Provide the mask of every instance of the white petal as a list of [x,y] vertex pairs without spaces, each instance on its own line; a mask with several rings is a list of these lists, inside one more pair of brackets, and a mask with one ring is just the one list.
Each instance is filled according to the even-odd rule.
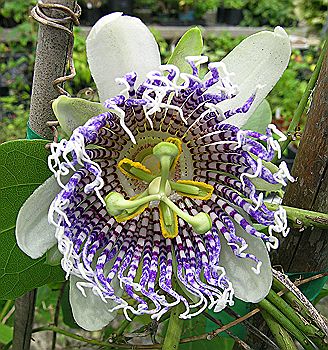
[[[55,227],[48,223],[48,211],[51,203],[62,188],[58,184],[55,176],[51,176],[33,192],[20,209],[16,222],[16,237],[19,248],[32,258],[35,259],[40,257],[57,242],[55,235]],[[63,180],[64,185],[67,182],[70,176],[66,176]]]
[[241,127],[245,124],[247,120],[253,113],[257,107],[272,89],[279,79],[288,65],[291,49],[289,38],[286,32],[280,27],[276,27],[274,32],[267,31],[263,31],[250,36],[244,40],[225,57],[222,61],[226,66],[229,73],[236,74],[230,78],[233,83],[238,85],[239,89],[239,93],[235,98],[221,102],[220,107],[223,111],[242,106],[249,97],[254,93],[257,86],[262,86],[258,90],[254,101],[249,111],[245,114],[237,114],[228,119],[228,123]]
[[83,296],[80,290],[76,286],[76,282],[82,282],[84,281],[75,276],[71,275],[70,278],[70,291],[69,296],[72,309],[73,316],[78,325],[84,329],[90,331],[94,331],[102,329],[106,325],[115,318],[117,312],[115,311],[111,313],[107,310],[113,308],[116,304],[108,298],[106,304],[99,296],[94,294],[91,288],[84,287],[84,289],[86,296]]
[[252,260],[243,258],[236,257],[226,242],[224,238],[221,238],[221,244],[220,265],[225,268],[227,276],[232,283],[236,297],[246,302],[256,303],[262,300],[268,293],[271,287],[272,279],[271,265],[268,252],[265,245],[261,239],[248,234],[241,228],[236,227],[236,234],[245,239],[248,244],[248,248],[244,252],[253,253],[262,263],[260,274],[257,275],[252,269],[255,264]]
[[149,71],[158,69],[160,62],[160,56],[157,44],[153,36],[146,26],[137,18],[126,16],[122,16],[122,13],[113,13],[103,17],[94,25],[89,34],[86,43],[88,60],[91,72],[98,89],[100,101],[103,101],[118,94],[125,86],[120,86],[115,83],[115,78],[121,78],[127,73],[133,71],[137,72],[138,76],[137,84],[143,81]]

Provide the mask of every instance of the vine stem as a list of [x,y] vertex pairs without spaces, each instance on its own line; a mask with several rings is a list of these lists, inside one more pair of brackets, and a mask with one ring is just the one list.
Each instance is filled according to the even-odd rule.
[[[229,330],[226,330],[226,333],[233,339],[234,339],[237,344],[242,348],[246,350],[253,350],[249,345],[239,338],[233,333]],[[223,325],[223,323],[219,320],[215,318],[206,312],[203,312],[202,315],[214,323],[220,326],[221,328]]]
[[[59,293],[56,304],[54,319],[54,325],[58,327],[58,323],[60,311],[60,307],[66,284],[67,282],[65,281],[62,285],[59,291]],[[56,346],[57,333],[53,331],[52,344],[51,350],[55,350]]]
[[[278,350],[279,350],[278,346],[266,335],[256,327],[250,322],[248,320],[244,320],[244,324],[247,329],[250,333],[252,333],[260,340],[273,349]],[[231,316],[237,319],[239,319],[241,316],[232,309],[231,310],[228,306],[224,311]]]
[[291,337],[287,331],[277,322],[275,320],[270,314],[265,311],[262,311],[262,315],[269,328],[275,339],[279,347],[279,349],[284,350],[297,350],[297,348]]
[[[286,211],[287,216],[289,220],[293,222],[297,226],[301,228],[309,227],[310,226],[314,226],[319,228],[328,229],[328,214],[292,207],[286,206],[282,206]],[[277,210],[280,205],[271,203],[265,202],[266,207],[271,210]]]
[[[327,50],[328,43],[326,39],[316,66],[308,83],[305,91],[300,101],[289,126],[287,132],[288,137],[286,141],[282,142],[280,146],[282,152],[284,151],[292,140],[291,136],[295,131],[299,123],[306,106],[309,98],[314,88],[318,78],[325,54]],[[272,162],[276,163],[278,159],[276,155]]]
[[[299,316],[298,312],[295,312],[295,308],[290,306],[284,299],[280,297],[271,289],[266,299],[271,303],[294,324],[297,328],[299,330],[302,332],[317,345],[319,349],[327,349],[327,344],[325,344],[323,339],[325,335],[323,331],[319,329],[305,319]],[[290,305],[295,305],[294,303]]]
[[285,287],[296,296],[311,315],[312,318],[319,328],[320,329],[325,333],[326,337],[328,337],[328,325],[326,321],[322,318],[320,314],[298,288],[296,288],[294,284],[291,282],[287,276],[273,269],[272,268],[273,274],[273,276]]
[[12,307],[14,303],[14,301],[12,300],[7,300],[3,308],[0,313],[0,322],[3,323],[3,320],[9,311]]
[[135,345],[110,343],[93,339],[86,338],[84,337],[60,328],[56,326],[52,326],[51,325],[47,326],[40,327],[33,329],[32,333],[36,333],[46,331],[50,331],[65,335],[66,336],[73,339],[86,343],[103,347],[110,349],[130,349],[137,350],[141,349],[146,350],[157,349],[161,349],[162,346],[160,344],[144,345],[137,346]]
[[[295,326],[305,334],[309,336],[316,336],[319,331],[318,328],[317,328],[303,320],[302,320],[292,307],[283,299],[278,296],[273,290],[270,290],[270,291],[267,297],[267,300],[277,307]],[[323,336],[323,334],[320,335]]]
[[[228,324],[221,327],[211,332],[200,335],[190,337],[182,339],[180,343],[186,343],[198,340],[210,340],[214,338],[214,337],[236,325],[241,323],[250,318],[256,314],[261,311],[260,308],[255,308],[255,309],[251,311],[245,315],[233,321]],[[319,274],[303,280],[295,282],[295,285],[299,286],[305,283],[307,283],[315,279],[322,277],[325,274]],[[280,297],[286,293],[290,291],[289,290],[281,281],[281,283],[285,289],[277,293]],[[318,322],[319,323],[316,322],[318,326],[322,329],[323,325],[322,324]]]

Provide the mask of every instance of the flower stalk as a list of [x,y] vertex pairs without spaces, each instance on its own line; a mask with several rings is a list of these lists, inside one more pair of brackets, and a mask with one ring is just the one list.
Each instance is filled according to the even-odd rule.
[[162,348],[162,350],[175,350],[177,349],[180,342],[180,340],[183,328],[184,320],[178,317],[184,310],[184,304],[180,303],[177,305],[172,309],[166,334]]

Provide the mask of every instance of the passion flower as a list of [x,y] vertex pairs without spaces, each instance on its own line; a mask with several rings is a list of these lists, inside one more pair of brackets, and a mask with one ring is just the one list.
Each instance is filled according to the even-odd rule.
[[[208,60],[203,56],[187,56],[191,72],[181,72],[175,64],[160,65],[158,47],[146,26],[134,18],[115,13],[100,19],[92,29],[87,40],[87,51],[90,68],[98,88],[101,104],[61,96],[54,103],[54,109],[64,131],[71,134],[70,138],[52,144],[48,164],[54,175],[35,191],[22,208],[18,217],[16,233],[19,247],[33,258],[39,257],[55,244],[62,255],[61,264],[70,280],[70,299],[74,317],[80,326],[89,330],[100,329],[115,317],[117,310],[122,309],[125,316],[147,314],[157,320],[173,306],[183,302],[185,309],[180,318],[191,318],[208,308],[218,312],[232,303],[234,296],[245,301],[258,302],[266,296],[272,283],[271,267],[267,250],[278,246],[277,233],[288,234],[286,214],[282,208],[274,212],[267,209],[263,200],[265,191],[280,189],[286,178],[292,180],[284,163],[278,168],[269,162],[280,149],[278,141],[285,138],[273,125],[269,125],[264,134],[244,128],[254,111],[279,78],[288,64],[290,47],[287,34],[279,27],[273,32],[260,32],[246,39],[222,61],[208,64],[208,73],[202,79],[198,68]],[[259,232],[255,223],[268,227],[267,233]],[[63,118],[62,105],[67,107]]]

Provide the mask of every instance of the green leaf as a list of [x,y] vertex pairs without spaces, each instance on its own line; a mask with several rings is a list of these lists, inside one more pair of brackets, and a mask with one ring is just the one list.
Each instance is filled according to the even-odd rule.
[[167,63],[172,64],[176,66],[180,69],[180,72],[189,73],[193,72],[190,66],[186,61],[185,58],[187,56],[197,56],[201,55],[203,48],[203,41],[201,32],[198,26],[190,29],[181,37]]
[[63,131],[69,136],[71,135],[73,130],[82,125],[86,123],[90,118],[98,115],[109,110],[100,103],[94,102],[79,98],[72,98],[62,95],[57,98],[52,104],[53,111]]
[[2,200],[0,202],[0,299],[13,299],[35,288],[50,282],[64,280],[64,275],[60,267],[53,267],[45,264],[45,256],[39,259],[34,260],[30,258],[21,251],[17,245],[15,237],[15,232],[16,218],[20,208],[33,191],[47,179],[51,174],[47,164],[48,151],[44,148],[48,141],[40,140],[17,140],[7,142],[0,145],[0,196]]
[[5,324],[1,324],[0,322],[0,344],[8,344],[13,338],[13,327],[11,327]]
[[244,125],[242,127],[243,130],[252,130],[260,133],[265,134],[267,126],[271,123],[272,119],[272,113],[271,108],[269,102],[265,99],[264,99]]
[[315,305],[322,299],[328,297],[328,289],[322,289],[317,297],[314,299],[313,304]]

